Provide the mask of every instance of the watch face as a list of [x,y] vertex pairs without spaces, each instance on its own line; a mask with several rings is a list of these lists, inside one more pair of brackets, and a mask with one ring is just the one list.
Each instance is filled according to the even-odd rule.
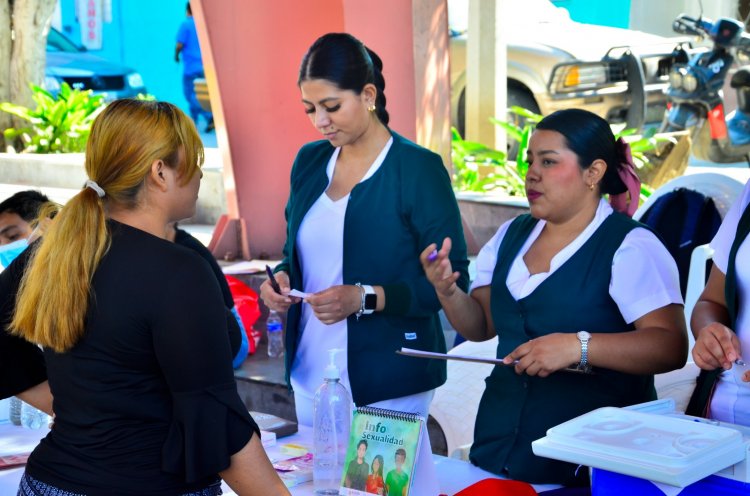
[[375,310],[377,305],[377,295],[375,294],[366,294],[365,297],[365,304],[364,306],[365,310]]
[[577,337],[582,341],[586,341],[590,339],[591,337],[590,333],[586,331],[580,331],[577,333]]

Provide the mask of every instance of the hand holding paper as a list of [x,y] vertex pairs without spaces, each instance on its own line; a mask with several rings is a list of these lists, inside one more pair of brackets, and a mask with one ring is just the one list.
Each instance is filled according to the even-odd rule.
[[306,298],[310,296],[310,293],[306,293],[295,289],[292,289],[288,294],[288,296],[300,298],[304,300]]

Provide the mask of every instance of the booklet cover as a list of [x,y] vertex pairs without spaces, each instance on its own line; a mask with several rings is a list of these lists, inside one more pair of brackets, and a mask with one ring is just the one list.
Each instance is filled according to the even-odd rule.
[[341,484],[340,495],[360,496],[369,494],[406,496],[410,494],[424,494],[415,487],[425,487],[437,489],[436,478],[424,420],[419,415],[389,410],[365,407],[355,410],[350,431],[350,437]]

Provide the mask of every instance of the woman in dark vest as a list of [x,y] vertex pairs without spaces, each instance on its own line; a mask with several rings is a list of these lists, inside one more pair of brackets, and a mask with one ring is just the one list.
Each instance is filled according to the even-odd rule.
[[747,183],[739,199],[728,212],[710,246],[714,249],[713,264],[707,284],[692,313],[691,324],[696,340],[692,353],[696,365],[712,374],[701,373],[706,378],[704,396],[694,394],[687,412],[727,422],[750,426],[750,370],[750,352],[743,355],[742,350],[750,350],[750,315],[747,304],[741,304],[741,297],[747,295],[750,290],[750,264],[739,262],[750,258],[750,243],[746,242],[750,226],[750,183]]
[[[586,470],[576,471],[577,466],[533,455],[530,442],[545,436],[547,429],[601,406],[623,406],[655,399],[653,375],[682,367],[687,359],[687,340],[676,264],[655,235],[629,217],[636,209],[640,187],[627,143],[615,139],[606,121],[588,111],[571,109],[554,112],[539,123],[529,144],[526,188],[531,213],[505,223],[477,256],[477,276],[468,295],[455,285],[456,276],[449,262],[450,240],[426,247],[420,258],[453,327],[467,339],[480,342],[499,336],[497,355],[507,366],[496,366],[486,381],[486,389],[479,406],[470,460],[490,472],[529,482],[580,485],[588,484]],[[601,198],[609,194],[611,206]],[[565,370],[573,365],[578,373]]]

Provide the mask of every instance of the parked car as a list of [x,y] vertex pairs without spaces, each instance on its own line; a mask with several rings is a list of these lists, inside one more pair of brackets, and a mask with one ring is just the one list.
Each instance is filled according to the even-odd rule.
[[[510,19],[507,34],[507,70],[508,106],[517,105],[544,115],[563,108],[577,107],[589,110],[603,117],[612,123],[626,123],[627,128],[661,124],[667,102],[664,92],[668,83],[668,77],[673,61],[673,51],[684,39],[668,38],[631,30],[580,23],[572,20],[566,9],[557,7],[548,0],[506,0],[506,14]],[[465,128],[466,73],[466,48],[467,34],[453,31],[451,40],[452,121],[463,135]],[[486,117],[492,116],[492,110],[488,110]]]
[[85,48],[80,47],[57,30],[51,27],[47,39],[45,80],[44,85],[47,90],[54,94],[58,92],[62,81],[67,82],[72,88],[81,90],[90,89],[96,94],[103,94],[108,101],[120,98],[134,97],[141,93],[146,93],[146,89],[141,75],[132,69],[106,60],[88,53]]

